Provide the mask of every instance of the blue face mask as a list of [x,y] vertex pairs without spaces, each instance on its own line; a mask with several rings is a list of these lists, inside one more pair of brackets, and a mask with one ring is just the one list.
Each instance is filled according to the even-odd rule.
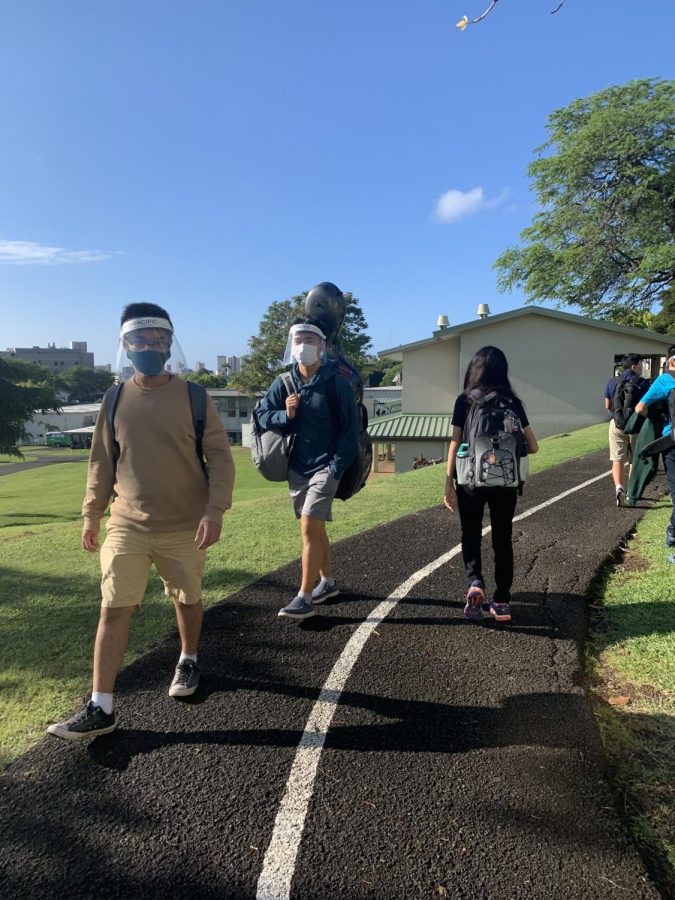
[[165,354],[152,350],[146,350],[142,351],[128,351],[127,355],[136,370],[142,374],[148,376],[155,376],[161,373],[164,369],[167,358]]

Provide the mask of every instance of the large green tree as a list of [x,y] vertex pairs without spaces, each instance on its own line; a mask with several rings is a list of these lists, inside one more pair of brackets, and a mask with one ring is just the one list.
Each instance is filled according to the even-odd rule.
[[508,248],[496,261],[499,289],[523,288],[527,302],[553,301],[558,306],[577,307],[584,313],[626,324],[641,324],[645,314],[661,299],[675,280],[675,81],[643,80],[609,88],[552,113],[548,123],[549,138],[527,170],[540,206],[531,225],[521,233],[522,246]]
[[652,317],[649,327],[658,332],[669,335],[675,336],[675,283],[664,293],[661,299],[661,308],[660,312]]
[[0,357],[0,453],[18,457],[22,456],[17,446],[25,435],[25,423],[38,411],[43,413],[56,410],[58,406],[53,377],[50,381],[50,373],[43,368],[20,361]]
[[58,385],[68,396],[68,401],[76,403],[99,400],[114,381],[114,376],[109,372],[76,365],[65,369],[59,374]]
[[[244,360],[241,372],[231,377],[229,385],[250,394],[266,390],[275,378],[283,369],[282,361],[290,327],[295,316],[304,314],[304,304],[308,291],[288,299],[271,303],[261,321],[258,333],[249,339],[250,352]],[[347,291],[344,295],[347,306],[345,320],[340,333],[340,340],[343,352],[348,361],[358,369],[363,363],[372,344],[366,330],[368,326],[358,300]]]

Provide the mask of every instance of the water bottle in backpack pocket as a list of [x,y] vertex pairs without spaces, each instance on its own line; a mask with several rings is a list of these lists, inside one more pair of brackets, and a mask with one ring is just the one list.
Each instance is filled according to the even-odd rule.
[[459,446],[455,464],[456,478],[458,484],[464,485],[469,484],[469,472],[471,465],[471,460],[468,443],[464,442]]

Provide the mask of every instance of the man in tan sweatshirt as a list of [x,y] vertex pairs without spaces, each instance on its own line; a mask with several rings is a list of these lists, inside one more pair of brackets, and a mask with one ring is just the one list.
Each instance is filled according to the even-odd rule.
[[[113,690],[128,642],[131,615],[143,598],[153,562],[175,607],[182,651],[169,692],[174,697],[193,695],[200,681],[197,654],[202,622],[201,584],[206,548],[220,540],[223,512],[231,506],[234,477],[234,466],[227,435],[212,400],[208,396],[202,446],[205,466],[197,455],[195,432],[187,383],[165,368],[172,357],[173,327],[167,311],[152,303],[135,303],[125,308],[121,321],[121,352],[133,363],[134,376],[123,384],[115,410],[112,435],[105,401],[98,416],[91,451],[83,510],[82,546],[89,552],[100,551],[102,607],[95,641],[92,697],[70,719],[49,726],[48,732],[68,740],[80,740],[114,730]],[[99,548],[99,526],[109,504],[110,511],[104,544]]]

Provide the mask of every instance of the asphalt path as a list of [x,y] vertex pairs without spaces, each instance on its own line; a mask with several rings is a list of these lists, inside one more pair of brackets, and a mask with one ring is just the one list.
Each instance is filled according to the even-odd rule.
[[[291,898],[569,898],[658,898],[630,841],[607,782],[598,730],[581,681],[581,645],[586,631],[586,594],[595,572],[628,534],[644,509],[615,509],[610,478],[603,478],[514,524],[516,567],[512,625],[470,624],[462,619],[463,574],[459,555],[421,580],[372,631],[338,701],[319,759],[290,884]],[[320,615],[299,625],[276,619],[277,608],[294,594],[299,574],[298,562],[277,570],[206,613],[200,660],[206,671],[203,688],[191,702],[176,703],[166,695],[179,644],[174,634],[121,673],[118,731],[81,746],[48,738],[10,767],[0,780],[0,895],[4,898],[288,897],[286,890],[261,878],[280,806],[307,722],[333,666],[354,633],[378,605],[412,575],[459,543],[458,518],[438,506],[336,544],[334,558],[342,595],[320,608]],[[608,468],[604,451],[532,477],[519,504],[519,514],[595,477]],[[664,491],[659,479],[648,496]]]
[[66,458],[55,458],[51,459],[47,457],[39,457],[38,460],[20,463],[12,463],[0,466],[0,476],[14,473],[30,469],[63,463],[75,463],[88,461],[88,457]]

